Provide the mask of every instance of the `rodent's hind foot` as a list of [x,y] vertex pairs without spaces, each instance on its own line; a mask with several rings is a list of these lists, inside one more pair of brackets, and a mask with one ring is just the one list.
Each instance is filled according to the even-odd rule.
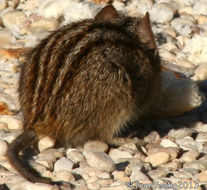
[[124,144],[128,143],[132,143],[137,145],[138,146],[143,146],[147,143],[145,141],[137,138],[136,137],[132,139],[133,138],[125,138],[115,137],[109,142],[108,143],[108,144],[114,147],[118,147]]

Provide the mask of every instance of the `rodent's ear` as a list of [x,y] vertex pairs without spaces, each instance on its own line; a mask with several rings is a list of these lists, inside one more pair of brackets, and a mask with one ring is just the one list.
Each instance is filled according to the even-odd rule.
[[110,22],[118,18],[118,14],[115,8],[111,5],[108,5],[106,6],[99,12],[98,13],[95,17],[95,20],[102,21],[108,21]]
[[146,48],[149,49],[156,49],[156,45],[153,33],[151,27],[149,15],[148,11],[143,18],[141,20],[138,26],[137,31],[139,37],[141,42],[145,44],[146,44]]

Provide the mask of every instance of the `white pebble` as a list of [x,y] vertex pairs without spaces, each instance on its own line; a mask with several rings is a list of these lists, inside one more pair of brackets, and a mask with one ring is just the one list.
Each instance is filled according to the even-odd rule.
[[71,160],[76,163],[80,162],[84,160],[84,157],[81,153],[74,149],[75,150],[71,149],[73,150],[69,149],[68,149],[67,153],[66,151],[67,158]]
[[45,137],[38,142],[38,147],[40,151],[41,152],[46,149],[50,148],[54,146],[54,140],[51,139],[51,138],[47,136]]
[[90,166],[96,168],[98,170],[109,172],[112,172],[115,168],[115,164],[113,160],[112,160],[110,156],[103,152],[84,151],[84,156],[85,156],[87,161]]
[[205,0],[196,0],[194,6],[193,6],[195,13],[201,15],[201,14],[206,15],[207,15],[207,1]]
[[2,17],[2,21],[4,26],[9,28],[20,27],[26,19],[26,16],[24,12],[23,11],[15,10],[14,11],[10,11],[3,14]]
[[184,52],[187,56],[187,59],[192,62],[195,64],[193,65],[199,65],[206,62],[207,52],[207,34],[203,33],[205,34],[197,35],[195,35],[195,36],[188,40],[186,40],[186,44],[183,49],[183,54]]
[[162,23],[168,22],[168,21],[172,20],[175,9],[174,6],[173,6],[169,3],[161,3],[154,5],[150,11],[149,10],[151,20],[155,22]]
[[84,145],[84,150],[89,151],[105,152],[108,150],[108,145],[106,143],[99,141],[88,141],[90,142],[86,142]]
[[150,155],[145,158],[145,162],[148,162],[152,164],[152,166],[157,167],[155,166],[159,166],[159,165],[168,163],[170,161],[170,157],[169,153],[165,152],[157,152],[155,153]]
[[19,119],[15,116],[5,115],[1,115],[0,118],[0,122],[6,123],[7,124],[9,129],[18,129],[18,130],[22,129],[23,125],[22,127],[22,123],[20,119]]
[[119,159],[126,159],[134,157],[132,155],[132,154],[126,151],[122,151],[118,149],[111,149],[109,153],[110,156],[116,163],[119,162]]
[[153,5],[153,2],[150,0],[135,0],[137,1],[133,1],[126,7],[126,11],[127,10],[129,15],[134,16],[138,16],[136,15],[141,14],[143,15],[148,11],[150,10]]
[[170,140],[168,139],[163,139],[160,144],[161,146],[165,148],[172,147],[178,147],[178,145]]
[[69,171],[71,171],[73,167],[74,163],[70,160],[64,157],[61,158],[55,162],[54,167],[54,171],[57,172],[64,170]]

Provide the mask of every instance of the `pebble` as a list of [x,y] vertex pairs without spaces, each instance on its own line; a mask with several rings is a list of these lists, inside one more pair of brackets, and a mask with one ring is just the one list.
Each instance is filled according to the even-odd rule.
[[106,143],[99,141],[88,141],[90,142],[86,142],[84,145],[84,150],[89,151],[105,152],[108,150],[108,145]]
[[122,151],[118,149],[111,149],[109,153],[109,155],[115,162],[116,163],[117,163],[122,159],[132,158],[133,157],[132,154],[126,151]]
[[71,149],[69,148],[66,153],[67,158],[71,160],[75,163],[78,163],[84,160],[84,156],[79,152],[75,149]]
[[54,141],[50,138],[46,136],[47,137],[43,137],[45,138],[39,140],[38,145],[38,147],[40,151],[41,152],[46,149],[50,148],[54,146]]
[[57,172],[54,172],[54,177],[55,175],[54,180],[57,181],[63,181],[67,182],[71,181],[75,181],[75,178],[74,177],[69,171],[65,170],[61,170]]
[[171,25],[175,30],[178,34],[183,35],[187,35],[191,33],[191,27],[195,25],[194,24],[190,19],[184,18],[175,18],[177,19],[173,19],[171,23]]
[[168,139],[163,139],[160,143],[161,146],[165,148],[173,147],[177,148],[175,147],[178,147],[178,145],[170,140]]
[[172,20],[174,14],[174,10],[175,12],[173,5],[172,7],[170,3],[161,3],[157,4],[150,9],[149,14],[150,12],[150,17],[152,20],[152,21],[160,23],[164,23]]
[[7,1],[5,0],[1,0],[0,3],[0,11],[6,8],[7,6]]
[[[1,29],[0,32],[0,47],[5,48],[9,48],[15,43],[15,39],[13,35],[12,35],[8,29]],[[4,56],[0,54],[0,58]]]
[[87,161],[90,166],[102,171],[111,172],[115,170],[115,163],[111,158],[110,156],[103,152],[86,151],[83,152],[85,153],[83,153],[86,158]]
[[199,0],[195,1],[195,3],[193,7],[194,10],[196,14],[200,15],[204,14],[202,15],[207,15],[207,4],[206,0]]
[[181,168],[182,167],[182,163],[181,162],[177,160],[174,160],[171,162],[163,165],[163,167],[165,167],[171,170],[171,171],[175,171]]
[[207,165],[205,161],[199,160],[195,160],[188,162],[184,163],[183,167],[186,168],[190,168],[202,171],[202,170],[206,170],[207,169]]
[[173,160],[176,158],[177,158],[179,151],[179,149],[174,147],[169,147],[167,148],[157,148],[151,149],[148,151],[148,155],[152,155],[159,152],[164,152],[169,154],[170,155],[170,159]]
[[134,169],[133,169],[130,177],[130,181],[133,182],[140,181],[138,182],[144,184],[148,184],[153,183],[151,181],[145,174],[138,170]]
[[9,129],[21,130],[23,126],[22,127],[22,123],[20,119],[16,117],[8,115],[0,115],[0,122],[6,123]]
[[59,25],[59,22],[57,20],[51,19],[43,18],[39,20],[32,23],[31,25],[31,29],[41,30],[46,31],[53,31],[57,29]]
[[168,169],[167,169],[163,167],[159,167],[156,169],[152,170],[148,172],[149,177],[153,179],[166,177],[167,173],[168,173]]
[[19,10],[11,10],[13,11],[9,11],[5,13],[1,16],[2,20],[4,26],[9,28],[13,28],[22,26],[23,22],[26,20],[26,16],[24,12]]
[[46,1],[40,1],[40,3],[38,7],[38,11],[41,15],[42,16],[46,18],[51,18],[56,20],[57,19],[61,17],[64,13],[66,9],[71,2],[70,0],[68,1],[63,0],[59,0],[58,2],[55,0],[48,0]]
[[152,8],[153,4],[152,0],[139,0],[135,1],[131,1],[133,2],[129,4],[126,8],[126,9],[129,14],[129,15],[134,16],[138,16],[138,14],[144,15],[144,14]]
[[151,163],[153,167],[156,167],[160,165],[168,163],[170,161],[170,157],[169,153],[165,152],[157,152],[155,153],[150,155],[145,158],[145,162],[147,162]]
[[[148,142],[149,143],[160,139],[160,136],[158,132],[154,131],[150,132],[147,136],[144,137],[144,141]],[[164,127],[166,126],[161,126]]]
[[199,152],[198,151],[194,149],[195,150],[189,150],[189,151],[184,153],[180,159],[185,162],[189,162],[195,160],[197,160],[195,159],[199,156]]
[[4,140],[0,139],[0,156],[5,156],[6,154],[8,149],[8,145],[7,144]]
[[207,171],[202,171],[202,172],[198,174],[198,178],[201,183],[203,182],[207,182]]
[[207,34],[203,34],[199,35],[196,35],[194,36],[190,39],[186,41],[186,44],[183,49],[183,54],[184,52],[187,56],[187,60],[188,60],[194,63],[194,65],[198,66],[199,65],[206,62],[207,48],[207,43],[206,45],[207,39]]
[[172,129],[169,133],[170,136],[175,138],[177,140],[178,139],[182,139],[187,136],[191,136],[193,132],[193,130],[189,128],[185,128],[187,127],[176,130]]
[[64,170],[69,171],[71,171],[74,165],[74,163],[70,160],[64,157],[61,157],[60,159],[55,162],[54,167],[54,171],[57,172]]

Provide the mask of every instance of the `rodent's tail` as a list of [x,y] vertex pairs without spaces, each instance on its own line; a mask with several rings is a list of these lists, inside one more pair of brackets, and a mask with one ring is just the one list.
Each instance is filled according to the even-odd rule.
[[9,146],[7,154],[9,160],[11,164],[23,177],[32,182],[37,182],[50,184],[52,183],[51,179],[43,177],[39,176],[41,175],[31,167],[28,162],[22,160],[19,155],[19,152],[28,147],[31,145],[35,144],[38,140],[38,139],[35,133],[32,129],[28,129],[30,130],[26,130],[13,141]]

